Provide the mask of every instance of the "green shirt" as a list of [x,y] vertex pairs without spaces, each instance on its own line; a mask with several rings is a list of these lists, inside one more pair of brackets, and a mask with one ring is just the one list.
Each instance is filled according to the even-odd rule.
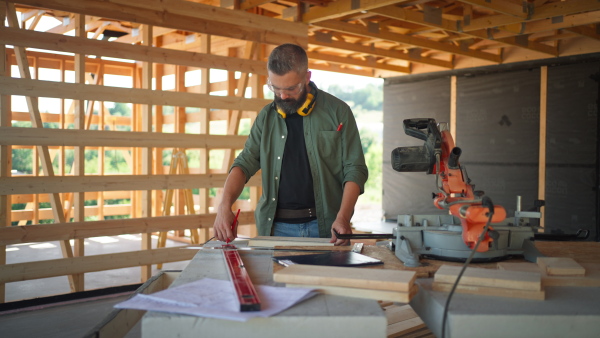
[[[335,220],[341,204],[344,184],[349,181],[355,182],[360,188],[360,193],[364,193],[364,185],[368,177],[368,171],[365,162],[357,126],[352,111],[348,105],[334,96],[319,90],[313,111],[307,116],[303,117],[304,138],[313,179],[316,209],[320,237],[331,237],[331,224]],[[253,125],[243,150],[234,161],[232,168],[238,166],[244,173],[247,181],[261,168],[263,193],[254,212],[259,236],[270,236],[276,210],[281,168],[287,134],[286,123],[282,116],[276,112],[274,102],[264,107],[258,115]],[[339,124],[343,124],[341,130],[337,131]]]

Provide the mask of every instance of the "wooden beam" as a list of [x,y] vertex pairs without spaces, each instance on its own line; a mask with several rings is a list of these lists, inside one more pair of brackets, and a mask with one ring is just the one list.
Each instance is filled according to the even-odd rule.
[[[40,129],[44,128],[41,119],[38,103],[38,95],[34,95],[30,94],[26,95],[26,101],[33,128]],[[24,47],[20,47],[16,46],[14,50],[22,80],[28,81],[32,81],[29,66],[29,62]],[[44,146],[37,146],[37,150],[41,164],[45,174],[49,178],[54,177],[54,171],[48,147]],[[50,203],[54,214],[54,221],[60,223],[65,222],[64,211],[59,193],[51,193]],[[15,7],[13,3],[7,2],[7,20],[10,27],[14,28],[18,28],[18,21]],[[66,241],[60,241],[62,256],[68,258],[73,257],[73,251],[70,242]],[[77,276],[71,275],[68,278],[70,288],[72,292],[78,291],[80,284]]]
[[363,0],[358,2],[351,0],[336,0],[338,1],[330,2],[326,7],[318,6],[310,7],[309,11],[303,14],[302,21],[306,23],[314,23],[338,18],[368,10],[375,8],[396,4],[400,4],[404,2],[408,2],[410,0]]
[[[117,191],[130,190],[134,191],[168,189],[204,188],[221,187],[225,182],[227,174],[185,175],[121,175],[73,177],[69,176],[59,176],[47,177],[43,176],[31,177],[0,177],[0,195],[50,193],[61,193],[75,191],[85,192],[92,191]],[[255,175],[248,184],[253,185],[260,184],[260,177]]]
[[128,252],[97,255],[61,259],[45,260],[33,262],[11,264],[0,266],[0,282],[4,283],[51,277],[100,271],[139,266],[143,264],[149,265],[154,264],[189,260],[196,254],[197,250],[186,250],[180,247],[158,249]]
[[[548,67],[543,65],[540,69],[540,101],[539,140],[538,174],[538,199],[546,201],[546,195],[545,191],[546,183],[546,171],[547,159],[546,155],[547,149],[546,145],[547,143],[547,111],[548,89]],[[545,225],[545,208],[541,208],[541,214],[539,226],[543,228]]]
[[[10,145],[0,145],[0,178],[11,176],[11,167],[12,151]],[[11,225],[11,204],[10,197],[6,194],[0,194],[0,230]],[[10,127],[12,123],[11,118],[10,95],[0,95],[0,127]],[[10,76],[10,63],[8,62],[6,46],[0,42],[0,76]],[[0,243],[0,266],[6,265],[6,246]],[[7,7],[5,2],[0,2],[0,21],[5,23]],[[5,283],[0,283],[0,303],[4,303],[6,299],[6,290]]]
[[[184,215],[162,216],[143,218],[80,222],[60,223],[54,224],[50,227],[44,224],[0,228],[0,245],[8,245],[25,243],[80,239],[105,236],[115,236],[127,234],[149,233],[196,228],[212,229],[216,214],[206,214],[204,215]],[[255,224],[254,211],[240,212],[238,220],[241,225]]]
[[[73,174],[79,176],[85,176],[85,146],[77,146],[74,150],[74,161],[72,167]],[[85,115],[86,109],[84,100],[74,100],[73,104],[75,108],[74,115],[74,128],[80,130],[85,130]],[[83,192],[73,192],[74,221],[83,221],[85,218],[85,201]],[[85,54],[78,53],[74,55],[75,65],[75,82],[81,84],[85,84]],[[75,16],[75,35],[79,37],[86,36],[85,25],[85,16],[79,14]],[[84,240],[76,240],[74,243],[74,256],[85,256]],[[78,274],[74,276],[76,291],[84,291],[84,274]]]
[[453,67],[452,62],[428,57],[414,57],[409,54],[399,50],[392,50],[377,48],[372,45],[368,46],[358,43],[351,43],[333,40],[325,41],[324,39],[320,39],[315,36],[309,36],[309,45],[313,45],[330,48],[339,49],[341,50],[367,54],[377,56],[391,58],[440,67],[450,69]]
[[223,56],[175,50],[149,46],[133,45],[122,43],[94,40],[78,37],[65,36],[5,27],[0,27],[0,43],[24,47],[45,49],[64,52],[79,53],[90,55],[104,56],[150,62],[207,68],[221,69],[266,75],[267,71],[264,61],[250,60],[244,60]]
[[423,13],[394,6],[388,6],[388,7],[376,9],[371,11],[383,16],[395,19],[414,23],[425,26],[438,28],[465,36],[498,41],[506,45],[533,50],[554,56],[558,55],[558,49],[550,46],[525,39],[526,43],[522,43],[523,39],[513,37],[521,33],[507,33],[500,36],[495,36],[487,31],[477,31],[463,32],[459,22],[443,19],[441,19],[441,24],[434,23],[427,21]]
[[319,27],[341,32],[363,36],[371,38],[381,39],[405,44],[417,47],[421,47],[434,50],[471,57],[485,60],[497,63],[502,63],[501,56],[479,51],[465,50],[457,46],[405,35],[393,33],[385,31],[374,32],[365,27],[360,26],[333,20],[329,20],[316,23],[314,24]]
[[[549,19],[554,17],[575,15],[581,13],[592,12],[600,10],[600,3],[596,0],[581,0],[579,1],[552,2],[535,8],[529,19],[525,22],[533,22],[539,20]],[[463,29],[465,32],[475,30],[492,28],[505,25],[517,24],[523,22],[523,19],[518,17],[499,14],[501,15],[490,15],[477,18],[471,18],[468,25],[463,23]]]
[[173,133],[139,132],[131,132],[95,130],[56,129],[44,128],[39,130],[32,128],[0,127],[0,145],[29,145],[60,146],[113,147],[154,147],[167,148],[171,147],[180,148],[206,148],[219,149],[234,148],[238,149],[243,147],[247,137],[243,135],[220,135]]
[[492,11],[503,14],[516,17],[523,19],[527,17],[529,13],[529,9],[522,4],[518,4],[507,1],[473,0],[461,0],[461,2],[492,10]]
[[271,100],[259,99],[252,99],[233,97],[223,97],[201,94],[166,91],[158,91],[146,89],[99,86],[36,80],[5,77],[0,77],[0,94],[62,98],[66,99],[106,101],[113,102],[124,102],[142,104],[165,105],[219,109],[235,109],[251,111],[260,111]]
[[410,74],[410,67],[406,67],[377,62],[375,61],[375,57],[369,57],[367,61],[358,60],[353,58],[349,57],[338,56],[315,52],[307,52],[308,57],[314,60],[318,60],[342,64],[351,65],[368,68],[374,68],[392,71],[400,73]]
[[[113,19],[201,33],[271,44],[294,43],[306,47],[307,25],[300,23],[289,22],[268,17],[237,10],[230,10],[189,1],[177,0],[148,1],[126,0],[76,0],[72,1],[56,0],[18,0],[18,3],[38,7],[65,11],[74,13],[104,17]],[[266,30],[265,27],[273,27]]]

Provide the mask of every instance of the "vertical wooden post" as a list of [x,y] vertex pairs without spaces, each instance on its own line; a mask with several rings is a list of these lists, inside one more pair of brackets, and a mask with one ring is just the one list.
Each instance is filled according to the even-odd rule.
[[[242,73],[236,87],[235,84],[235,78],[234,76],[235,72],[227,72],[230,74],[229,79],[229,86],[230,86],[228,94],[230,96],[244,97],[249,80],[249,73]],[[238,135],[239,127],[242,111],[238,110],[230,111],[227,135]],[[254,60],[259,43],[248,41],[245,46],[243,58],[249,60]],[[235,155],[234,149],[226,149],[222,169],[226,172],[228,171],[229,167],[233,162]],[[230,48],[230,56],[235,56],[234,51]],[[235,89],[237,89],[237,93],[233,93]]]
[[[142,190],[141,207],[141,213],[142,217],[152,217],[152,190]],[[152,104],[146,104],[141,106],[142,110],[141,118],[142,122],[141,130],[145,132],[152,131]],[[147,175],[151,174],[152,162],[152,147],[141,148],[142,156],[142,174]],[[142,89],[152,89],[152,62],[143,62],[142,71]],[[143,40],[142,44],[146,46],[152,46],[153,40],[152,26],[143,25]],[[142,282],[148,280],[152,275],[152,265],[146,265],[141,267],[141,278]],[[142,250],[149,250],[152,248],[151,237],[151,233],[142,234]]]
[[[546,169],[546,156],[547,110],[547,94],[548,74],[548,70],[547,66],[542,66],[540,69],[541,73],[540,82],[540,120],[539,141],[538,188],[538,199],[545,200]],[[540,226],[544,228],[545,222],[545,208],[541,208]]]
[[[73,215],[75,222],[81,222],[85,220],[85,192],[73,192],[73,206],[74,210]],[[74,155],[73,172],[75,176],[85,176],[85,146],[78,146],[74,148]],[[75,83],[85,84],[85,55],[77,53],[74,56]],[[85,100],[75,100],[74,128],[82,130],[85,129]],[[85,15],[75,14],[75,36],[86,38],[85,23]],[[74,256],[84,256],[84,239],[74,239]],[[77,274],[75,280],[75,287],[76,291],[84,291],[84,274]]]
[[[175,109],[175,133],[185,133],[186,122],[187,120],[186,107],[178,106]],[[185,73],[188,67],[184,66],[178,65],[175,68],[175,92],[186,92],[185,81]],[[177,189],[174,195],[175,199],[174,206],[176,211],[175,215],[185,215],[185,204],[184,189]],[[178,237],[185,237],[185,230],[180,230],[176,232]],[[180,151],[187,157],[186,149],[181,148]],[[173,156],[174,154],[179,149],[173,149]]]
[[456,128],[457,120],[457,77],[455,76],[451,76],[450,91],[451,89],[450,106],[450,120],[449,122],[450,132],[453,137],[456,146],[457,142]]
[[[209,213],[209,205],[210,201],[209,194],[209,189],[205,188],[199,188],[199,214],[205,214]],[[200,111],[200,134],[210,134],[210,113],[209,109],[203,108]],[[202,94],[210,94],[210,68],[200,68],[201,75],[200,92]],[[209,174],[209,153],[210,149],[206,148],[200,148],[199,163],[201,174]],[[211,36],[207,34],[203,34],[200,38],[201,40],[200,49],[200,53],[211,54]],[[209,238],[209,228],[202,228],[199,232],[199,242],[202,243],[206,242]]]
[[[27,96],[26,100],[33,128],[43,128],[43,124],[39,110],[37,97]],[[21,76],[27,79],[31,79],[31,75],[29,69],[29,64],[26,53],[25,48],[16,46],[15,45],[14,49]],[[48,147],[46,146],[36,146],[44,172],[48,176],[54,176],[54,171],[51,160]],[[50,201],[52,208],[54,218],[57,223],[65,223],[64,212],[59,193],[50,193]],[[15,8],[14,3],[7,2],[7,15],[9,26],[13,28],[19,28],[18,21]],[[69,240],[61,240],[61,250],[64,257],[73,258],[73,253]],[[71,274],[69,281],[71,291],[75,292],[75,277]]]
[[[164,174],[163,163],[163,154],[164,148],[155,147],[154,150],[154,174]],[[156,133],[161,133],[163,129],[164,118],[163,113],[163,106],[154,106],[154,123]],[[164,64],[154,64],[154,69],[155,87],[157,91],[162,90],[162,79],[164,72]],[[155,190],[153,208],[155,210],[161,210],[164,197],[162,190]]]
[[[11,175],[11,147],[8,145],[0,145],[0,177],[7,177]],[[11,218],[10,195],[0,195],[0,227],[11,226]],[[0,127],[11,127],[11,115],[10,101],[8,95],[0,95]],[[7,60],[6,46],[0,43],[0,76],[10,76],[10,69]],[[0,21],[4,24],[6,15],[6,2],[0,2]],[[6,265],[6,245],[0,246],[0,265]],[[0,303],[5,303],[5,283],[0,283]]]

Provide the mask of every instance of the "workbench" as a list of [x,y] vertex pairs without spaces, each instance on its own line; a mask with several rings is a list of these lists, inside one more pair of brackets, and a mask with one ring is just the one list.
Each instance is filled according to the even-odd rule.
[[[545,286],[545,300],[534,300],[455,293],[452,298],[448,313],[445,337],[573,337],[600,337],[600,287],[555,287]],[[442,327],[443,313],[448,293],[433,291],[433,278],[423,278],[416,281],[420,291],[409,303],[433,333],[438,337],[442,337]],[[567,257],[575,259],[579,263],[593,263],[600,264],[600,243],[592,242],[550,242],[536,241],[535,245],[542,254],[551,257]],[[461,265],[458,263],[425,260],[426,266],[420,268],[420,275],[432,273],[443,264]],[[495,268],[496,263],[471,264],[470,266]],[[521,259],[515,259],[510,262],[526,262]]]
[[[142,337],[196,337],[201,335],[208,337],[255,337],[259,338],[278,337],[296,337],[300,338],[313,337],[386,337],[387,319],[379,303],[374,300],[320,294],[274,316],[266,318],[255,318],[242,322],[148,311],[142,319]],[[229,280],[221,250],[200,250],[170,287],[173,287],[204,278]],[[273,251],[238,251],[255,285],[263,285],[284,286],[273,281],[273,270],[280,268],[272,261]],[[384,248],[370,248],[369,252],[378,252],[379,256],[389,261],[387,268],[399,262],[395,256]]]
[[[578,287],[546,287],[546,300],[529,300],[454,293],[448,317],[446,337],[529,337],[600,336],[600,288]],[[247,322],[237,322],[224,320],[154,312],[147,312],[142,319],[142,336],[146,338],[167,336],[194,337],[201,333],[207,336],[282,337],[338,336],[351,337],[386,337],[386,318],[378,303],[372,300],[328,295],[319,295],[272,317],[253,319]],[[422,259],[423,266],[415,268],[405,267],[388,248],[365,244],[363,254],[384,261],[383,265],[364,268],[368,269],[390,269],[411,270],[417,272],[419,291],[410,304],[431,331],[440,337],[443,308],[448,293],[432,291],[432,277],[440,266],[447,264],[460,266],[461,263]],[[208,277],[218,279],[229,280],[220,250],[200,250],[181,274],[173,283],[172,287]],[[539,242],[535,245],[542,254],[553,257],[570,257],[582,263],[600,263],[600,243],[590,242]],[[291,254],[287,252],[267,251],[240,251],[241,256],[255,284],[282,286],[273,281],[273,272],[283,268],[271,260],[273,256]],[[478,263],[471,266],[495,269],[497,263]],[[513,259],[509,262],[526,262],[522,259]]]

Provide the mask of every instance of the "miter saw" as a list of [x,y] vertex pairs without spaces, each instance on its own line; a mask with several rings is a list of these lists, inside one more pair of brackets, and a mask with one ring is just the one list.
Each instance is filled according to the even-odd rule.
[[[535,236],[534,227],[523,220],[541,217],[540,211],[524,212],[520,211],[520,199],[514,219],[507,219],[505,209],[501,206],[493,204],[490,198],[481,191],[475,191],[465,170],[459,163],[461,149],[456,146],[446,124],[438,125],[434,119],[428,118],[404,120],[404,129],[406,134],[425,141],[424,146],[398,147],[392,151],[392,168],[399,172],[423,172],[436,175],[436,185],[437,191],[434,195],[434,205],[440,209],[448,209],[449,215],[399,215],[396,226],[391,234],[346,235],[336,234],[340,239],[379,238],[377,239],[392,238],[389,242],[380,242],[394,250],[396,255],[406,266],[415,267],[420,265],[419,260],[421,256],[431,258],[455,261],[466,261],[481,235],[481,242],[477,248],[472,261],[477,262],[497,261],[516,255],[522,255],[526,259],[533,262],[542,255],[535,247],[532,242]],[[488,224],[487,232],[483,232]]]

